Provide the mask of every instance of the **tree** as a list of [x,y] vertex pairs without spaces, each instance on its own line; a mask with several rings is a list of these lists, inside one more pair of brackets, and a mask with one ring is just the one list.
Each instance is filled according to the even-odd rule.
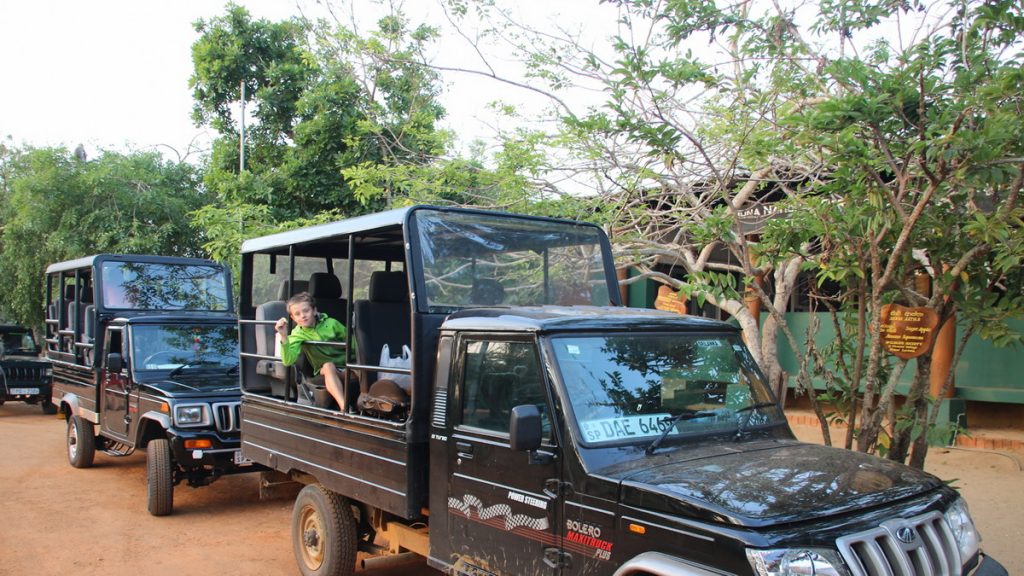
[[0,160],[3,207],[0,217],[3,227],[0,236],[0,266],[5,272],[0,279],[0,288],[6,295],[0,311],[29,326],[43,326],[44,271],[48,264],[101,252],[139,253],[192,256],[202,255],[203,236],[190,226],[187,215],[208,201],[200,185],[198,169],[188,164],[167,162],[156,152],[102,152],[93,160],[83,161],[65,148],[26,148],[9,150]]
[[[858,449],[876,451],[902,366],[884,357],[879,336],[881,305],[894,301],[930,307],[946,320],[957,310],[970,331],[982,328],[1001,343],[1017,340],[1000,321],[1020,313],[1021,215],[1018,199],[1021,182],[1021,58],[1016,43],[1023,20],[1020,5],[1002,1],[968,5],[949,2],[907,3],[838,0],[815,5],[747,2],[722,6],[715,2],[611,1],[618,10],[618,30],[608,51],[602,54],[566,28],[550,33],[528,28],[491,3],[451,3],[456,19],[483,12],[494,36],[511,39],[528,57],[534,89],[549,92],[563,128],[557,141],[616,190],[604,194],[601,217],[613,225],[624,261],[639,262],[647,273],[729,313],[743,326],[747,342],[772,379],[779,375],[775,341],[779,332],[799,349],[782,316],[801,269],[839,289],[819,300],[835,309],[842,342],[835,357],[809,344],[798,379],[815,400],[809,379],[811,369],[847,394],[846,414],[853,432],[859,405]],[[923,466],[928,430],[936,412],[927,394],[928,356],[921,358],[904,407],[889,424],[888,456],[902,461],[914,445],[913,466]],[[739,210],[769,203],[787,217],[773,221],[755,235],[741,224]],[[599,106],[572,110],[562,90],[580,84],[601,87],[608,96]],[[760,332],[742,299],[751,294],[770,314]],[[931,293],[916,292],[910,280],[923,273],[930,279]],[[680,281],[664,273],[665,266],[682,266],[686,275]]]
[[[404,65],[406,54],[421,52],[436,34],[427,26],[412,27],[400,11],[393,11],[378,19],[377,28],[361,37],[353,24],[295,19],[277,23],[253,19],[244,8],[230,4],[225,16],[195,23],[201,36],[193,46],[195,122],[208,123],[222,134],[214,146],[207,182],[229,201],[269,206],[276,221],[307,218],[327,209],[352,214],[381,208],[385,198],[356,197],[342,171],[353,166],[392,166],[408,163],[423,164],[443,153],[448,137],[436,130],[435,123],[445,112],[437,102],[437,75],[420,67]],[[256,177],[250,189],[228,184],[239,174],[237,146],[240,127],[231,110],[242,102],[255,111],[246,136],[246,169]],[[241,100],[240,84],[245,84],[245,99]]]
[[[296,18],[277,23],[253,19],[244,8],[229,4],[227,15],[195,24],[201,36],[193,46],[195,121],[208,122],[223,135],[215,141],[205,182],[222,201],[222,206],[209,206],[194,215],[197,224],[207,230],[213,242],[207,247],[231,261],[242,238],[271,229],[378,210],[405,195],[409,190],[369,184],[382,181],[373,175],[391,170],[428,166],[443,154],[450,139],[434,125],[445,113],[437,101],[439,77],[429,70],[408,64],[408,54],[421,52],[436,36],[430,27],[412,26],[398,9],[381,16],[372,32],[360,34],[355,22],[313,21]],[[232,111],[242,103],[239,83],[244,83],[246,108],[255,110],[245,143],[246,167],[240,171],[237,145],[240,126]]]

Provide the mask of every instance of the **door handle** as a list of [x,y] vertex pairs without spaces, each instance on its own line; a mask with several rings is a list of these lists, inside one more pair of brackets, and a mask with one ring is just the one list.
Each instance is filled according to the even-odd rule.
[[473,445],[467,442],[456,441],[457,458],[472,459],[473,457]]

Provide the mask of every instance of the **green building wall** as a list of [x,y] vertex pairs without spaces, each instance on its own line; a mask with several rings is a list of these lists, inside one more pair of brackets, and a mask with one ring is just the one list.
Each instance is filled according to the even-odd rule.
[[[1019,347],[997,347],[975,335],[968,341],[967,346],[955,370],[955,397],[966,400],[1002,403],[1024,404],[1024,354]],[[786,319],[791,331],[801,346],[805,338],[812,313],[787,313]],[[792,376],[797,373],[799,366],[797,359],[788,341],[780,333],[779,344],[779,359],[784,369]],[[820,346],[826,345],[836,337],[830,316],[820,312],[820,326],[814,341]],[[914,365],[907,365],[896,391],[905,391],[911,382]],[[1018,332],[1024,332],[1024,320],[1010,321],[1010,328]],[[819,389],[824,387],[823,381],[817,380],[813,384]]]

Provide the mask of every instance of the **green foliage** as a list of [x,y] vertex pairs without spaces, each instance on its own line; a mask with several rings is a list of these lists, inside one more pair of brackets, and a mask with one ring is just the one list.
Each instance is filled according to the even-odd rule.
[[[265,216],[276,222],[293,221],[333,210],[346,216],[379,209],[399,195],[392,190],[388,195],[366,185],[369,177],[364,175],[355,189],[345,173],[400,171],[409,166],[428,167],[445,149],[449,136],[434,127],[445,111],[438,103],[437,74],[413,61],[437,35],[430,27],[412,27],[400,12],[385,15],[370,34],[362,38],[343,26],[295,19],[277,23],[252,19],[246,9],[229,4],[226,15],[195,23],[201,36],[193,46],[195,114],[196,123],[208,123],[223,134],[215,143],[205,181],[214,193],[240,210],[266,206]],[[245,171],[240,171],[238,145],[239,124],[231,111],[240,104],[239,82],[246,83],[245,101],[254,118],[245,135]]]
[[168,162],[155,152],[102,152],[97,158],[87,161],[77,160],[67,149],[53,148],[12,150],[2,160],[4,205],[0,238],[0,288],[6,295],[0,312],[28,325],[42,326],[44,270],[48,264],[101,252],[140,253],[193,256],[202,255],[203,234],[190,225],[187,214],[206,203],[207,198],[200,185],[198,170],[189,164]]

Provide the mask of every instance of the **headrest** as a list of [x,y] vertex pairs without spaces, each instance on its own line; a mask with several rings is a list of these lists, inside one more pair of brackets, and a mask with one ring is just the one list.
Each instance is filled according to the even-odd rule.
[[323,272],[317,272],[311,274],[308,285],[308,289],[312,297],[316,299],[340,299],[342,296],[342,289],[340,280],[334,274]]
[[79,301],[85,303],[93,303],[93,291],[91,286],[82,286],[79,291]]
[[371,273],[369,287],[369,300],[375,302],[403,302],[408,300],[408,293],[405,273],[398,271],[376,271]]
[[[279,287],[278,296],[278,300],[287,301],[293,294],[289,289],[289,280],[284,280]],[[296,280],[295,285],[297,289],[293,292],[296,294],[301,292],[308,291],[309,282],[305,280]]]
[[76,299],[76,286],[72,284],[68,284],[64,286],[64,300],[71,301]]
[[501,284],[497,280],[483,278],[485,279],[475,279],[472,286],[470,298],[471,303],[481,305],[496,305],[501,303],[504,299],[504,290]]

